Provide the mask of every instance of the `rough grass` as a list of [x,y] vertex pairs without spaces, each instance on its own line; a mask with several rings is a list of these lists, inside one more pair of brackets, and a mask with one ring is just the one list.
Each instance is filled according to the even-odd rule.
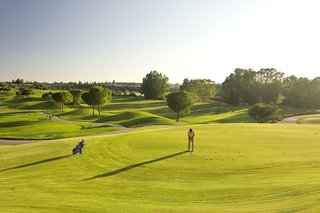
[[313,125],[239,124],[210,124],[192,126],[196,132],[196,153],[186,153],[186,132],[189,127],[161,127],[147,128],[120,135],[88,138],[83,155],[69,156],[71,150],[79,141],[72,139],[66,139],[43,143],[15,146],[0,146],[1,163],[0,168],[0,212],[7,212],[299,212],[319,212],[320,174],[319,168],[320,156],[320,138],[319,129]]

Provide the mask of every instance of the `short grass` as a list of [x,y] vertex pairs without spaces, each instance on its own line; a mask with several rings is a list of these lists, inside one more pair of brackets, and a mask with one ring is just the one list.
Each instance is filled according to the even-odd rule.
[[[171,124],[175,123],[176,113],[170,110],[164,100],[146,100],[142,97],[133,97],[127,96],[113,97],[112,102],[102,107],[102,114],[98,115],[92,116],[92,111],[90,107],[84,104],[77,110],[66,107],[64,112],[62,113],[58,111],[58,105],[51,101],[46,101],[41,98],[42,93],[49,91],[42,91],[36,90],[34,94],[29,97],[16,97],[12,95],[4,96],[0,96],[0,107],[7,107],[11,109],[28,110],[37,110],[46,111],[60,116],[63,118],[73,120],[81,120],[95,122],[115,123],[130,127],[144,126],[160,124]],[[245,105],[241,106],[234,106],[221,103],[212,102],[210,103],[196,103],[191,109],[191,113],[181,113],[179,124],[195,124],[218,123],[255,123],[256,121],[246,114],[249,106]],[[293,107],[280,106],[280,108],[271,119],[272,123],[281,120],[286,117],[299,114],[307,114],[320,112],[320,109],[304,108],[291,108]]]
[[[94,121],[114,122],[131,127],[131,123],[126,123],[132,119],[142,119],[132,123],[136,126],[155,124],[170,124],[175,123],[176,114],[168,108],[165,102],[161,100],[145,100],[141,97],[113,97],[112,102],[102,107],[102,115],[98,116],[92,116],[92,112],[91,109],[84,105],[78,110],[60,114],[60,116],[69,119],[87,120]],[[255,123],[256,121],[248,115],[247,111],[250,106],[246,105],[236,106],[220,103],[211,102],[209,103],[198,103],[193,106],[190,113],[181,113],[179,124],[196,124],[219,123]],[[279,121],[286,117],[301,114],[319,113],[320,110],[311,108],[296,108],[285,106],[280,106],[279,110],[274,114],[270,121],[275,122]],[[157,118],[156,122],[151,118]],[[148,122],[149,119],[155,122]]]
[[44,115],[34,111],[28,111],[26,110],[22,111],[3,110],[0,114],[0,138],[5,139],[53,139],[71,137],[75,137],[95,134],[105,132],[112,131],[120,129],[118,128],[99,125],[95,125],[74,123],[63,123],[55,121],[49,119]]
[[303,118],[298,120],[297,123],[302,124],[320,124],[320,116],[315,116],[313,117]]
[[[48,142],[16,146],[0,146],[1,163],[0,168],[0,212],[7,212],[320,212],[319,196],[320,192],[320,136],[319,128],[314,125],[243,124],[207,124],[178,127],[157,127],[140,129],[133,132],[118,135],[95,137],[88,137],[83,155],[69,156],[72,149],[79,141],[75,139],[65,139]],[[191,127],[196,130],[196,150],[194,154],[186,152],[186,130]]]

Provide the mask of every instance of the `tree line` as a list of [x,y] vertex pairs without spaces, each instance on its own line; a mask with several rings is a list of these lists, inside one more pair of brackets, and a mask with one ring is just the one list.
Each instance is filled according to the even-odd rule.
[[250,105],[258,103],[291,105],[295,107],[320,107],[320,78],[318,77],[312,80],[302,77],[299,78],[293,75],[288,77],[284,77],[284,73],[280,72],[273,68],[268,69],[260,69],[258,72],[251,69],[237,69],[231,74],[230,74],[222,84],[221,91],[223,101],[230,104],[248,104]]
[[[173,85],[169,83],[169,78],[163,74],[153,71],[146,74],[142,81],[142,84],[134,83],[125,83],[119,84],[115,82],[95,83],[70,82],[68,83],[53,83],[52,85],[68,88],[68,91],[57,92],[53,93],[50,92],[43,95],[43,98],[52,99],[60,105],[61,112],[65,104],[77,108],[80,104],[81,100],[92,107],[94,113],[96,106],[100,115],[102,105],[111,101],[111,94],[119,95],[116,91],[109,88],[128,86],[140,91],[146,99],[165,99],[169,108],[177,113],[177,122],[179,118],[180,111],[190,111],[191,106],[196,102],[207,102],[213,99],[218,91],[221,100],[226,103],[235,105],[244,104],[252,105],[256,104],[248,113],[256,119],[262,121],[269,115],[277,109],[276,104],[282,104],[291,105],[297,107],[320,107],[320,77],[310,80],[307,78],[299,78],[295,76],[284,77],[284,73],[280,72],[273,68],[265,68],[258,70],[236,68],[225,80],[220,86],[210,79],[184,79],[181,85],[177,84]],[[0,83],[0,92],[8,93],[13,84],[19,88],[16,93],[18,95],[27,96],[32,93],[31,87],[43,88],[46,83],[42,84],[37,82],[30,83],[24,82],[23,79],[18,79],[8,83]],[[261,119],[258,114],[264,114]]]
[[92,107],[92,114],[95,115],[95,110],[97,106],[98,108],[98,113],[101,114],[101,106],[111,101],[112,97],[112,93],[111,90],[104,88],[100,86],[92,86],[88,91],[78,90],[74,90],[44,93],[41,98],[48,100],[52,100],[57,103],[59,104],[60,110],[60,111],[64,112],[64,106],[67,105],[76,109],[80,106],[81,102],[83,101],[88,105]]

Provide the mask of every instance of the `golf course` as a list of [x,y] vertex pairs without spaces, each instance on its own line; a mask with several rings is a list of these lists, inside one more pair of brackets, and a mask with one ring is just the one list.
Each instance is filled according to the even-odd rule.
[[320,213],[320,62],[319,58],[320,40],[320,1],[312,0],[296,1],[248,0],[8,0],[0,0],[0,213]]
[[[41,100],[41,91],[36,91],[34,95],[27,98],[19,98],[9,95],[1,96],[0,131],[0,183],[0,212],[7,212],[320,212],[319,196],[320,192],[320,132],[317,123],[319,117],[309,117],[298,119],[298,125],[270,123],[259,124],[246,114],[248,106],[235,106],[218,103],[199,103],[193,106],[191,113],[183,113],[179,122],[175,122],[175,113],[169,110],[165,102],[160,100],[145,100],[139,97],[114,97],[112,102],[103,106],[101,115],[92,117],[90,109],[84,105],[76,110],[67,108],[61,113],[53,102]],[[303,113],[318,113],[317,109],[310,109],[282,107],[274,115],[277,119]],[[194,152],[187,152],[187,132],[190,127],[196,132]],[[82,155],[72,155],[72,150],[83,137],[86,141]],[[55,115],[52,119],[48,119],[48,114]]]

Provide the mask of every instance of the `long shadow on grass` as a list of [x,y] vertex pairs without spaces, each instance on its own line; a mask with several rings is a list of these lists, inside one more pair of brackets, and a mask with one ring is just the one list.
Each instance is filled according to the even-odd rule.
[[139,163],[124,167],[120,169],[115,170],[113,171],[98,175],[91,177],[92,178],[83,179],[83,181],[95,179],[100,178],[107,177],[119,174],[138,167],[153,163],[164,160],[178,156],[188,152],[189,151],[183,151],[181,152],[180,152],[169,155],[162,157],[147,161]]
[[73,154],[69,154],[69,155],[60,156],[56,157],[43,160],[30,163],[17,166],[1,170],[0,171],[1,172],[3,172],[11,170],[23,168],[36,165],[44,163],[46,163],[58,160],[71,156]]

